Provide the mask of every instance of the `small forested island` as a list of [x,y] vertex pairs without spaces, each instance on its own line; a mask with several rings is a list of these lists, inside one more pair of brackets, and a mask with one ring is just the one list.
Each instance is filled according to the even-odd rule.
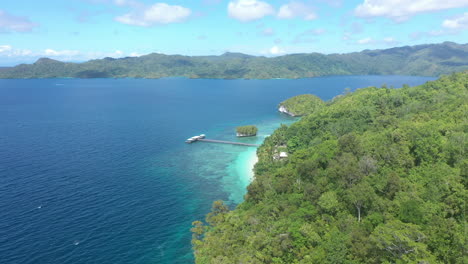
[[278,109],[281,112],[294,117],[303,116],[307,114],[311,114],[323,107],[326,104],[320,98],[314,95],[310,94],[305,94],[303,95],[299,95],[288,99],[280,103]]
[[247,137],[256,136],[258,131],[258,129],[256,126],[252,125],[248,125],[246,126],[241,126],[236,128],[236,133],[237,137]]
[[[468,263],[466,251],[466,202],[468,198],[468,141],[467,132],[468,116],[468,72],[464,71],[419,86],[396,89],[370,87],[340,96],[290,126],[283,125],[267,138],[257,152],[259,160],[255,167],[255,179],[250,185],[244,201],[232,211],[221,201],[214,202],[211,213],[206,216],[206,223],[199,221],[193,223],[193,246],[196,263],[252,263],[304,263]],[[279,148],[288,153],[287,159],[274,159]]]
[[44,57],[31,64],[23,64],[13,67],[0,67],[0,78],[146,78],[180,77],[195,78],[245,79],[302,78],[336,75],[405,75],[436,76],[468,69],[468,44],[459,44],[451,42],[445,42],[438,44],[430,44],[398,47],[380,50],[367,50],[344,54],[330,54],[310,53],[292,54],[275,57],[253,56],[240,53],[228,53],[218,56],[195,56],[167,55],[154,53],[138,57],[112,58],[97,59],[81,63],[63,62]]

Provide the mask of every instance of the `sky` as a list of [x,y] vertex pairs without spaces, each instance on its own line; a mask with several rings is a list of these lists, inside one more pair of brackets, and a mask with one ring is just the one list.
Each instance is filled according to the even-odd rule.
[[228,52],[240,52],[253,55],[274,56],[295,53],[345,53],[370,49],[383,49],[393,47],[450,41],[462,44],[468,42],[468,0],[305,0],[301,1],[265,0],[161,0],[74,0],[0,0],[0,66],[10,66],[22,63],[31,63],[44,56],[63,61],[82,61],[107,57],[139,56],[154,52],[167,54],[198,55],[218,55]]

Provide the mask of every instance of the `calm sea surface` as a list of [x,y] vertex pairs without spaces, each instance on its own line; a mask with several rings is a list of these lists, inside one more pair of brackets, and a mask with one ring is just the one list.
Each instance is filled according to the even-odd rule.
[[399,87],[403,84],[418,85],[435,78],[395,76],[347,76],[292,80],[209,80],[171,79],[150,80],[140,79],[92,79],[0,80],[0,263],[100,263],[193,263],[190,243],[191,235],[189,231],[192,221],[204,218],[214,200],[223,199],[233,206],[241,201],[249,181],[249,163],[256,148],[205,143],[184,144],[186,138],[203,133],[213,139],[236,140],[234,130],[237,125],[257,124],[261,132],[256,139],[238,139],[243,142],[260,142],[282,123],[290,124],[295,120],[284,116],[275,111],[279,102],[299,94],[312,93],[327,101],[346,89],[386,84]]

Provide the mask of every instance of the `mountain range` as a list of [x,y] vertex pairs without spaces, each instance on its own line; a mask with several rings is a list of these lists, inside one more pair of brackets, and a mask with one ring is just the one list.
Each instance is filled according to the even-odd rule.
[[98,59],[80,63],[64,62],[42,57],[32,64],[21,64],[14,67],[6,67],[0,68],[0,78],[148,78],[178,77],[197,78],[246,79],[301,78],[335,75],[404,75],[437,76],[468,69],[468,44],[459,44],[451,42],[445,42],[440,44],[430,44],[398,47],[378,50],[364,50],[360,52],[341,54],[329,54],[311,53],[293,54],[275,57],[253,56],[240,53],[228,53],[218,56],[194,56],[168,55],[153,53],[139,57],[111,58]]

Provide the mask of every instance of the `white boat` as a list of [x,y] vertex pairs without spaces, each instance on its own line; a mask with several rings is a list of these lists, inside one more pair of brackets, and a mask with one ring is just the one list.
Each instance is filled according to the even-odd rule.
[[202,135],[192,137],[187,139],[185,142],[188,143],[192,143],[200,139],[204,139],[205,138],[205,134],[200,134]]

